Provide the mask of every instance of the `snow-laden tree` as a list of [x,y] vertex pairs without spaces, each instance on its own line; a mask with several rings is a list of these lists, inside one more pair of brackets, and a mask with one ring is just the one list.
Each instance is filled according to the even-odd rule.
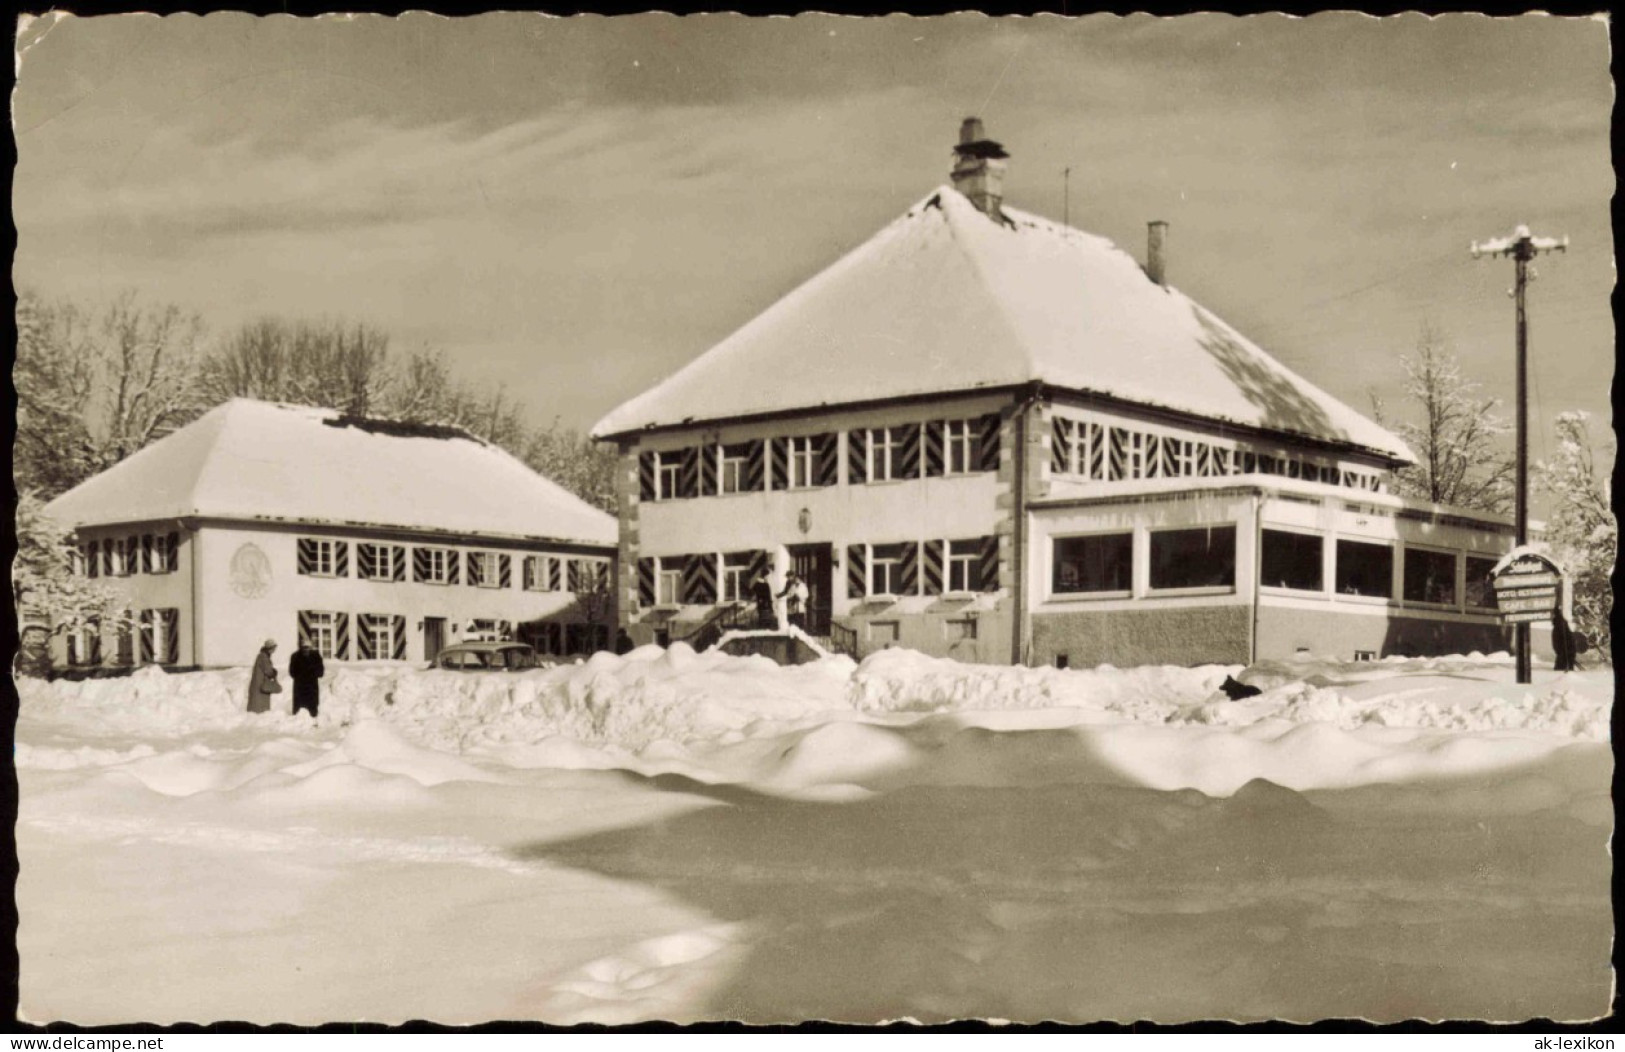
[[548,429],[534,431],[521,456],[534,470],[558,483],[596,507],[614,514],[616,510],[615,475],[619,460],[615,447],[597,442],[555,420]]
[[18,396],[17,434],[14,447],[14,479],[17,486],[49,499],[194,419],[202,410],[195,383],[201,321],[173,306],[146,306],[128,292],[98,312],[65,301],[48,300],[24,289],[17,304],[18,342],[13,376]]
[[1388,421],[1379,402],[1375,409],[1378,419],[1404,439],[1419,460],[1395,473],[1395,490],[1402,495],[1501,514],[1510,513],[1515,497],[1515,461],[1505,451],[1503,439],[1512,429],[1496,412],[1500,400],[1479,396],[1480,384],[1465,377],[1446,337],[1431,325],[1423,324],[1414,355],[1399,358],[1406,375],[1404,420]]
[[[1611,511],[1611,484],[1605,469],[1599,472],[1587,412],[1573,411],[1560,414],[1554,421],[1556,448],[1552,459],[1536,462],[1535,472],[1538,488],[1553,500],[1544,535],[1554,557],[1566,571],[1573,594],[1574,628],[1587,634],[1603,657],[1608,658],[1610,639],[1609,616],[1612,600],[1610,578],[1617,554],[1617,523]],[[1606,447],[1612,457],[1612,442]]]
[[86,577],[79,569],[79,553],[71,533],[46,514],[43,501],[36,493],[25,491],[19,494],[15,512],[17,548],[12,566],[13,601],[17,622],[26,637],[31,630],[49,637],[96,625],[107,628],[130,623],[119,593],[105,580]]

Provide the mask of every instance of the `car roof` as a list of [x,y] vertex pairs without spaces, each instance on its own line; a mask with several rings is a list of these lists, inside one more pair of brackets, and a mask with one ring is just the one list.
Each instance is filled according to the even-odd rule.
[[474,652],[513,648],[531,649],[530,644],[514,641],[473,641],[453,644],[442,649],[441,654],[453,651],[467,651]]

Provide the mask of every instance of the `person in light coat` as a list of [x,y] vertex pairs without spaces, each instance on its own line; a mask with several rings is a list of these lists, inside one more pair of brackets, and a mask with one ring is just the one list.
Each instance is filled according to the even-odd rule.
[[282,691],[272,659],[276,646],[275,639],[266,639],[253,664],[248,688],[247,711],[251,713],[260,713],[269,712],[271,705],[271,696]]

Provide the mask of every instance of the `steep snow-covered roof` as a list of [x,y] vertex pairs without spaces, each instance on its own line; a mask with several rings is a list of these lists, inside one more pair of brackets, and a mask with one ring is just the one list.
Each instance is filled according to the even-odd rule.
[[670,424],[1037,382],[1237,424],[1305,435],[1409,461],[1414,456],[1400,439],[1291,371],[1179,291],[1153,283],[1131,256],[1104,239],[1007,207],[1008,224],[996,223],[952,188],[942,187],[898,219],[663,382],[607,414],[592,431],[602,437]]
[[464,434],[442,430],[439,438],[374,423],[359,426],[331,410],[234,399],[55,499],[46,510],[65,525],[91,525],[185,517],[220,518],[385,527],[608,545],[617,543],[616,520],[543,477],[506,452]]

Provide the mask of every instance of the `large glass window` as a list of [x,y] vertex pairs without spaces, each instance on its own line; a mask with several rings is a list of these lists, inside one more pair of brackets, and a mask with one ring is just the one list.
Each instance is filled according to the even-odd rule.
[[1150,548],[1150,587],[1154,590],[1201,588],[1235,587],[1235,527],[1231,525],[1152,532]]
[[951,420],[945,422],[945,441],[946,469],[949,474],[957,474],[970,472],[974,463],[975,449],[975,438],[971,420]]
[[673,499],[681,496],[681,474],[684,451],[664,451],[657,453],[657,499]]
[[981,539],[951,540],[948,545],[947,566],[947,592],[971,592],[979,590],[981,584],[978,567],[982,551]]
[[746,443],[722,446],[721,455],[720,480],[720,492],[724,494],[745,492],[751,445]]
[[404,550],[403,546],[371,543],[359,543],[357,549],[357,558],[358,570],[362,579],[378,581],[389,581],[395,579],[395,567],[398,561],[404,566]]
[[904,544],[873,545],[870,569],[870,595],[898,595],[903,593],[903,578]]
[[1465,556],[1465,598],[1467,607],[1483,609],[1494,609],[1497,605],[1491,582],[1491,573],[1498,560],[1492,557],[1469,555]]
[[895,477],[894,459],[901,440],[893,428],[870,429],[869,436],[869,464],[868,479],[873,482],[890,480]]
[[790,476],[789,483],[791,488],[811,487],[815,484],[814,479],[817,451],[817,436],[800,436],[789,438],[788,443]]
[[1392,598],[1393,549],[1388,545],[1380,543],[1339,539],[1336,548],[1336,590],[1338,594]]
[[1054,540],[1053,592],[1060,593],[1127,592],[1131,590],[1132,572],[1132,533],[1058,538]]
[[681,559],[672,560],[673,565],[667,566],[664,559],[657,576],[656,602],[660,605],[679,605],[681,598],[682,574]]
[[1405,552],[1404,565],[1403,597],[1406,601],[1453,605],[1456,601],[1456,553],[1407,548]]
[[726,553],[723,558],[722,591],[723,602],[739,602],[748,600],[751,564],[754,556],[753,552]]
[[1317,535],[1270,529],[1263,529],[1262,536],[1260,583],[1265,586],[1319,592],[1323,587],[1322,556],[1324,539]]

